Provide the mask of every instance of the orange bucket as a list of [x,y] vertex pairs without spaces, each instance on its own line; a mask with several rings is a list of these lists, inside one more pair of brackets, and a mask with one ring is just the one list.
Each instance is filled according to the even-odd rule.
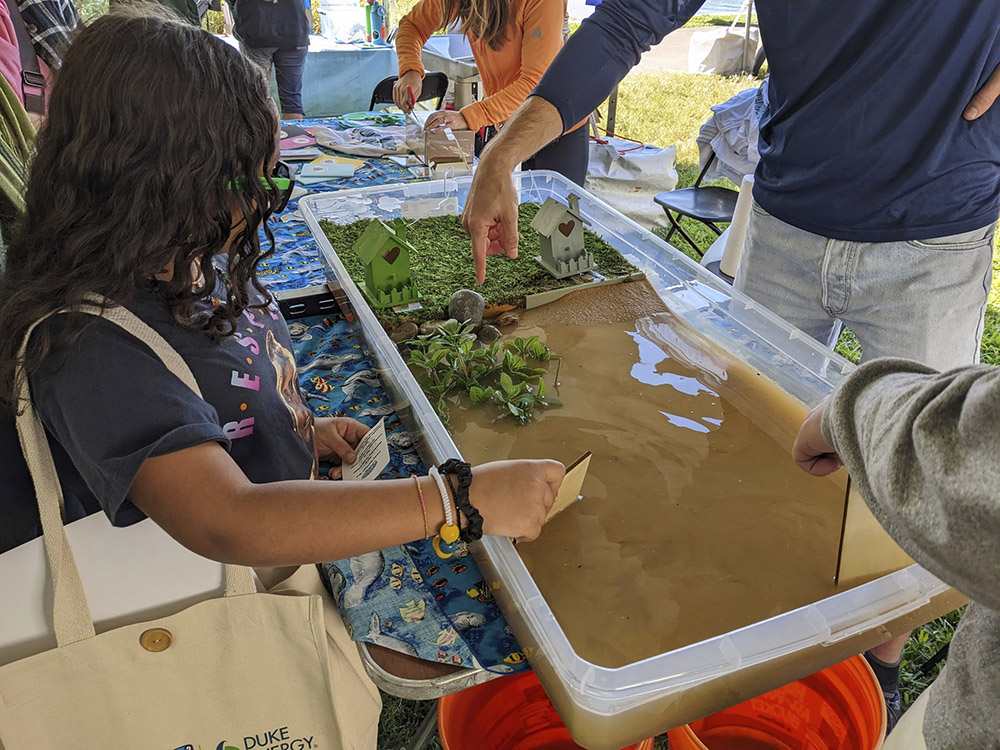
[[877,750],[884,742],[887,718],[884,697],[873,672],[863,657],[857,656],[822,671],[715,714],[669,732],[670,750]]
[[[441,698],[438,703],[438,729],[443,750],[577,750],[582,747],[574,742],[534,673],[528,672],[497,679]],[[651,738],[623,750],[653,750],[655,739]]]

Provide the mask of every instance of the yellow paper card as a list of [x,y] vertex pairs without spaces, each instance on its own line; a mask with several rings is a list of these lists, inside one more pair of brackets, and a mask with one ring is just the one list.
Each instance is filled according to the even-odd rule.
[[579,499],[583,484],[588,470],[591,457],[591,453],[587,452],[567,467],[565,476],[556,499],[546,516],[546,521],[551,520],[554,516],[574,503]]
[[912,564],[912,559],[896,543],[878,522],[859,493],[850,484],[847,496],[836,580],[839,585],[848,585],[865,581],[893,572]]

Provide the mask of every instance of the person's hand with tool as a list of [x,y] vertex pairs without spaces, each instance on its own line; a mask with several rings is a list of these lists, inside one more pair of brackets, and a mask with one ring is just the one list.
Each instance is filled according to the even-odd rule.
[[423,80],[421,75],[418,71],[410,70],[405,73],[397,79],[393,86],[393,101],[396,106],[405,113],[410,113],[413,109],[414,105],[419,98],[422,90],[422,84]]
[[435,112],[428,117],[425,125],[425,129],[431,132],[438,132],[449,128],[453,131],[468,130],[469,127],[463,115],[459,111],[445,110]]
[[823,414],[829,402],[829,398],[825,398],[808,415],[801,426],[792,448],[793,458],[799,467],[808,473],[815,476],[825,476],[842,468],[844,464],[838,455],[825,439],[822,432],[822,422]]

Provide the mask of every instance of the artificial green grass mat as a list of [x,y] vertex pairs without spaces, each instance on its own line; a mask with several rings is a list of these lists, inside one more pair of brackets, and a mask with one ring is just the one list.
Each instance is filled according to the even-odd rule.
[[[407,239],[416,250],[411,255],[411,271],[421,295],[422,310],[397,314],[388,309],[374,311],[382,323],[390,323],[405,319],[421,322],[447,318],[448,301],[454,292],[461,289],[473,289],[483,295],[487,305],[518,305],[526,295],[578,285],[578,276],[560,280],[553,277],[534,260],[540,251],[539,235],[529,225],[539,209],[538,204],[524,203],[519,206],[519,252],[517,260],[495,255],[488,258],[486,282],[482,287],[476,285],[471,243],[457,216],[433,217],[418,220],[407,227]],[[320,223],[354,282],[361,283],[364,279],[363,264],[351,248],[372,220],[365,219],[346,225],[338,225],[327,220]],[[592,232],[585,230],[585,246],[594,256],[597,272],[609,278],[625,276],[637,271],[616,249]]]

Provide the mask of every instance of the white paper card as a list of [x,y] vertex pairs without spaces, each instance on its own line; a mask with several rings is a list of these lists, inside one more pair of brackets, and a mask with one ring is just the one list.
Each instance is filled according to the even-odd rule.
[[436,216],[459,216],[459,206],[457,197],[453,196],[442,200],[438,198],[410,200],[402,203],[401,212],[403,218],[413,220]]
[[385,419],[383,418],[360,440],[355,452],[357,457],[353,464],[343,466],[343,480],[360,481],[372,480],[388,466],[390,458],[385,427]]
[[299,174],[302,178],[315,178],[319,177],[332,178],[350,177],[354,175],[355,168],[352,164],[327,161],[319,163],[312,163],[304,165]]

